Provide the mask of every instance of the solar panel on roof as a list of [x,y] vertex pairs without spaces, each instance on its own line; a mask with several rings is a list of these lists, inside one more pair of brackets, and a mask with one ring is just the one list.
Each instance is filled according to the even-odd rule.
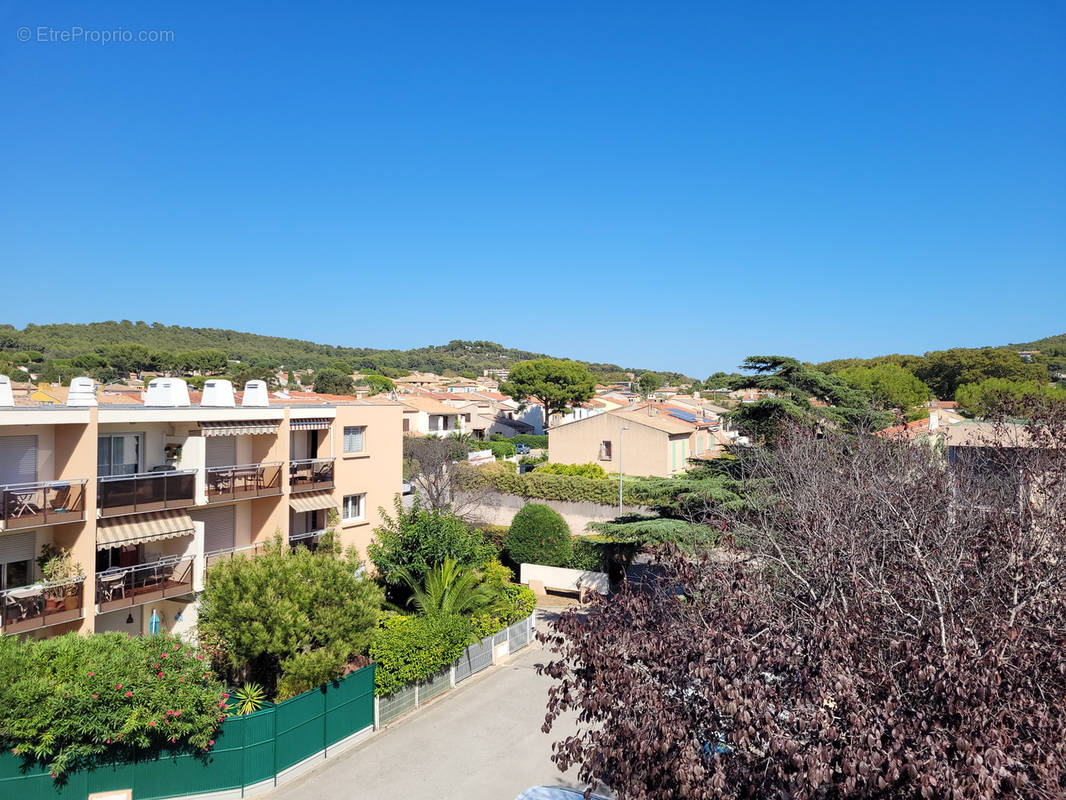
[[696,422],[696,416],[690,412],[674,409],[670,409],[668,412],[670,415],[687,422]]

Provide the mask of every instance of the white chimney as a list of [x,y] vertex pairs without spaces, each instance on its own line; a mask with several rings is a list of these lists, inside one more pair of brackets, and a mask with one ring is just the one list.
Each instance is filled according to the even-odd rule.
[[265,407],[269,405],[269,397],[266,382],[262,380],[250,380],[245,385],[244,392],[241,405],[247,407]]
[[200,405],[210,407],[235,407],[235,399],[232,384],[228,379],[212,379],[205,382],[204,389]]
[[10,377],[6,375],[0,375],[0,407],[14,407],[14,397]]
[[930,411],[929,416],[929,430],[931,431],[939,428],[939,416],[937,411]]
[[150,381],[145,397],[145,406],[168,407],[190,407],[188,384],[181,378],[155,378]]
[[96,396],[96,385],[92,378],[88,377],[75,377],[71,381],[66,404],[69,407],[84,407],[97,406],[98,402]]

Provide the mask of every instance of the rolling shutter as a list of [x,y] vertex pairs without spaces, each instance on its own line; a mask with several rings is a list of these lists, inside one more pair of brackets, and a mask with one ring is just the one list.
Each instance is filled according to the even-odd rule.
[[195,518],[204,523],[204,552],[208,553],[233,548],[235,544],[235,505],[212,508],[198,509],[194,514]]
[[34,435],[0,436],[0,485],[24,483],[32,483],[37,481],[37,437]]
[[204,553],[213,553],[217,550],[225,550],[236,545],[237,535],[236,507],[230,506],[221,506],[213,509],[197,509],[194,515],[199,522],[204,523]]
[[20,533],[6,534],[0,537],[0,563],[10,563],[31,560],[35,558],[35,535],[33,531]]
[[236,438],[232,436],[214,436],[205,438],[206,454],[206,467],[215,467],[232,466],[236,464]]

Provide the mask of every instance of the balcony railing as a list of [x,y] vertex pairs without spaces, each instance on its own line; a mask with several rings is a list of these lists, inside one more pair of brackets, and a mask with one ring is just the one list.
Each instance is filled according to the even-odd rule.
[[289,538],[289,544],[294,549],[301,546],[309,548],[313,551],[317,548],[322,536],[327,531],[324,529],[311,531],[302,533],[290,533]]
[[74,480],[4,485],[0,490],[0,524],[3,530],[9,530],[85,520],[84,499],[86,480]]
[[170,597],[190,594],[193,590],[193,571],[195,556],[163,557],[156,562],[129,567],[114,568],[96,574],[96,599],[100,613],[156,601]]
[[271,462],[259,464],[250,464],[221,467],[210,467],[206,469],[206,493],[208,502],[223,502],[241,499],[277,495],[281,495],[281,462]]
[[159,510],[185,508],[195,504],[195,470],[172,470],[129,475],[100,477],[98,481],[99,489],[98,503],[102,517]]
[[295,460],[290,462],[290,488],[292,492],[326,489],[334,488],[334,459],[311,459]]
[[3,634],[16,634],[79,619],[83,616],[84,576],[72,579],[38,583],[31,586],[9,589],[0,593],[0,624]]
[[224,561],[231,560],[234,556],[241,555],[247,556],[251,558],[265,553],[267,548],[267,542],[257,542],[247,545],[221,549],[205,553],[205,568],[209,568],[215,564]]

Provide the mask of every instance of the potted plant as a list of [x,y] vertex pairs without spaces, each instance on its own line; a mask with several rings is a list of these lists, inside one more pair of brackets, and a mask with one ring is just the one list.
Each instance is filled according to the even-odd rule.
[[73,582],[74,578],[85,577],[80,564],[74,560],[72,549],[47,544],[42,547],[42,554],[37,560],[43,579],[50,584],[55,584],[46,589],[46,594],[58,604],[62,603],[66,610],[74,610],[77,606],[77,596],[80,588],[78,583]]

